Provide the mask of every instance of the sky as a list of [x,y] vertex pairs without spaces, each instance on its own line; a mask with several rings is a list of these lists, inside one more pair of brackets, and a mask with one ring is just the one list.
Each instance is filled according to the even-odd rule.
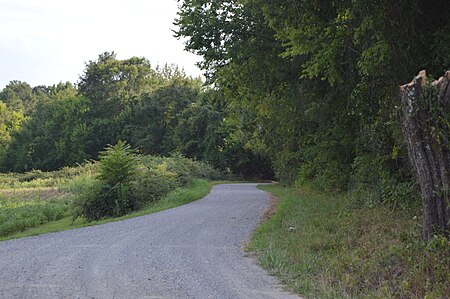
[[86,63],[97,59],[98,55],[106,51],[114,51],[119,59],[126,59],[135,56],[148,58],[152,65],[175,64],[183,68],[188,75],[198,76],[202,73],[195,65],[201,58],[184,50],[183,42],[174,38],[172,30],[177,28],[172,24],[176,16],[177,8],[177,0],[0,0],[0,90],[12,80],[24,81],[32,86],[43,85],[50,85],[69,81],[75,84],[83,71]]

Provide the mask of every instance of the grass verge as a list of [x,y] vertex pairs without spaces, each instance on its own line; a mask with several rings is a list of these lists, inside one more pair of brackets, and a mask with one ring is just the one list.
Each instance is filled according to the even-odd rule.
[[204,197],[210,192],[212,186],[216,184],[215,182],[210,182],[200,179],[195,179],[190,185],[176,189],[170,192],[160,200],[154,203],[148,204],[147,206],[140,210],[121,217],[113,218],[109,218],[99,221],[94,221],[90,222],[80,218],[72,222],[72,216],[67,216],[55,221],[51,221],[35,227],[29,228],[21,232],[4,237],[0,237],[0,241],[37,235],[42,234],[95,225],[131,218],[153,213],[186,204]]
[[410,211],[402,210],[391,210],[382,205],[371,208],[364,208],[354,205],[346,196],[333,196],[312,191],[276,186],[261,186],[260,188],[273,194],[279,199],[275,214],[255,231],[248,249],[255,252],[261,265],[280,278],[290,290],[307,298],[446,298],[450,292],[450,242],[445,238],[437,237],[429,242],[420,241],[420,219]]

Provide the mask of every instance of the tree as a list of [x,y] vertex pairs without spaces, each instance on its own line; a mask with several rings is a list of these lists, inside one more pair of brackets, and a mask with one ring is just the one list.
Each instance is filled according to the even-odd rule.
[[73,85],[67,84],[60,84],[51,88],[50,97],[48,101],[39,102],[35,110],[26,120],[20,129],[15,131],[12,135],[12,140],[6,152],[4,162],[6,168],[15,171],[25,171],[33,169],[51,170],[55,170],[65,166],[70,166],[81,162],[88,157],[85,148],[87,133],[86,114],[89,110],[89,102],[84,98],[75,96]]
[[297,0],[288,2],[279,0],[222,0],[218,1],[189,0],[181,2],[177,20],[176,36],[186,38],[186,49],[203,56],[204,62],[200,64],[216,87],[223,91],[233,116],[228,119],[237,130],[232,135],[246,148],[269,157],[279,180],[289,185],[295,182],[311,184],[323,189],[340,190],[350,189],[354,192],[365,192],[364,201],[371,204],[384,201],[401,201],[403,206],[417,197],[417,191],[408,162],[399,118],[398,83],[407,78],[419,68],[427,68],[433,73],[441,70],[450,62],[441,50],[450,46],[448,35],[450,6],[444,1],[427,2],[419,1],[371,1]]
[[137,208],[137,202],[132,192],[131,183],[136,173],[136,169],[137,161],[133,150],[130,145],[119,140],[116,145],[108,145],[100,154],[98,184],[91,190],[89,190],[79,207],[80,211],[76,216],[84,216],[89,220],[99,220],[106,217],[117,216],[123,215]]
[[423,216],[423,237],[427,240],[431,239],[435,234],[439,234],[450,237],[450,145],[449,141],[450,135],[450,71],[446,72],[444,76],[430,84],[427,79],[425,71],[421,71],[412,82],[400,87],[401,93],[403,127],[410,160],[415,171],[421,188]]
[[163,80],[158,88],[141,96],[137,104],[133,108],[130,116],[129,121],[125,127],[125,133],[134,144],[144,153],[151,154],[168,155],[175,150],[174,131],[180,121],[180,117],[183,112],[191,103],[195,102],[201,91],[201,81],[187,76],[175,68],[166,67],[160,73]]
[[24,120],[24,115],[20,112],[10,111],[5,103],[0,102],[0,166],[5,157],[6,152],[10,143],[11,143],[12,135],[20,129],[21,125]]
[[162,81],[161,77],[151,66],[148,60],[144,58],[133,57],[125,60],[118,60],[115,53],[106,52],[98,56],[98,60],[87,63],[83,74],[80,78],[78,85],[79,92],[85,97],[91,101],[91,108],[88,113],[89,125],[88,123],[89,135],[87,139],[87,152],[89,156],[95,158],[100,150],[107,144],[112,144],[116,143],[118,139],[129,139],[125,131],[125,125],[129,122],[132,109],[139,101],[142,95],[151,91],[158,87]]
[[121,113],[122,108],[135,101],[142,93],[150,91],[160,84],[160,79],[156,72],[152,69],[148,60],[144,58],[133,57],[126,60],[118,60],[114,52],[106,52],[98,56],[98,61],[90,61],[86,65],[83,75],[80,76],[78,86],[80,93],[92,101],[93,108],[92,112],[94,117],[111,117]]
[[32,93],[32,88],[26,82],[16,81],[11,81],[0,93],[0,100],[7,104],[10,109],[17,112],[20,111],[25,111],[26,115],[30,113],[35,103]]

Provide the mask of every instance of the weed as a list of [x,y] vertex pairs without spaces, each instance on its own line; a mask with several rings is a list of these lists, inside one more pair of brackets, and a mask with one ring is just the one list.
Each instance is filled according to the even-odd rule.
[[261,264],[275,274],[295,292],[309,298],[384,298],[388,297],[407,298],[443,298],[450,293],[450,244],[448,240],[438,236],[428,243],[420,241],[420,219],[414,216],[412,210],[393,210],[387,205],[379,205],[369,208],[355,206],[349,196],[343,195],[334,196],[303,189],[285,188],[278,186],[265,186],[261,189],[268,190],[280,198],[276,213],[255,231],[249,250],[255,250]]
[[60,219],[67,215],[68,201],[38,201],[40,200],[32,201],[15,201],[17,202],[1,200],[0,203],[0,237],[4,237],[21,231],[30,227],[36,226],[51,221]]

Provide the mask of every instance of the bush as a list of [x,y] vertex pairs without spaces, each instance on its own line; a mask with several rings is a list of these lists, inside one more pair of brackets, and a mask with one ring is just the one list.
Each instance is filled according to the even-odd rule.
[[115,146],[110,145],[100,154],[98,182],[82,196],[75,204],[79,208],[75,208],[75,216],[84,216],[89,220],[98,220],[107,217],[123,215],[137,208],[137,202],[133,194],[131,185],[136,173],[137,160],[135,156],[134,151],[126,142],[119,141]]
[[195,161],[178,155],[171,157],[137,156],[128,144],[120,141],[117,145],[109,147],[101,153],[98,168],[100,172],[95,181],[88,181],[90,185],[74,203],[74,217],[83,216],[90,220],[98,220],[103,218],[120,216],[137,209],[147,204],[158,201],[176,188],[191,184],[198,179],[218,179],[222,177],[221,173],[206,163]]
[[163,162],[163,163],[152,168],[147,167],[143,165],[140,169],[140,175],[138,176],[133,184],[134,193],[140,205],[150,202],[154,202],[158,200],[168,193],[172,190],[181,185],[177,180],[178,176],[176,173],[168,172],[167,169],[167,164]]
[[373,206],[380,203],[385,203],[389,204],[393,207],[399,207],[404,208],[413,206],[420,203],[419,192],[418,187],[414,180],[406,175],[400,177],[391,171],[385,166],[389,158],[378,155],[360,155],[354,159],[352,166],[352,173],[351,182],[349,185],[349,190],[354,202],[364,206]]
[[95,184],[77,199],[74,203],[74,219],[80,216],[84,216],[88,221],[104,219],[103,218],[120,216],[136,209],[138,205],[130,185],[119,183],[112,187],[112,188],[98,179]]
[[168,157],[139,156],[140,163],[138,168],[139,170],[139,176],[137,176],[133,184],[134,188],[134,193],[138,199],[140,205],[150,202],[154,202],[160,199],[171,191],[178,187],[182,187],[192,183],[196,179],[203,179],[212,180],[219,179],[223,177],[221,173],[208,164],[183,157],[179,155]]

